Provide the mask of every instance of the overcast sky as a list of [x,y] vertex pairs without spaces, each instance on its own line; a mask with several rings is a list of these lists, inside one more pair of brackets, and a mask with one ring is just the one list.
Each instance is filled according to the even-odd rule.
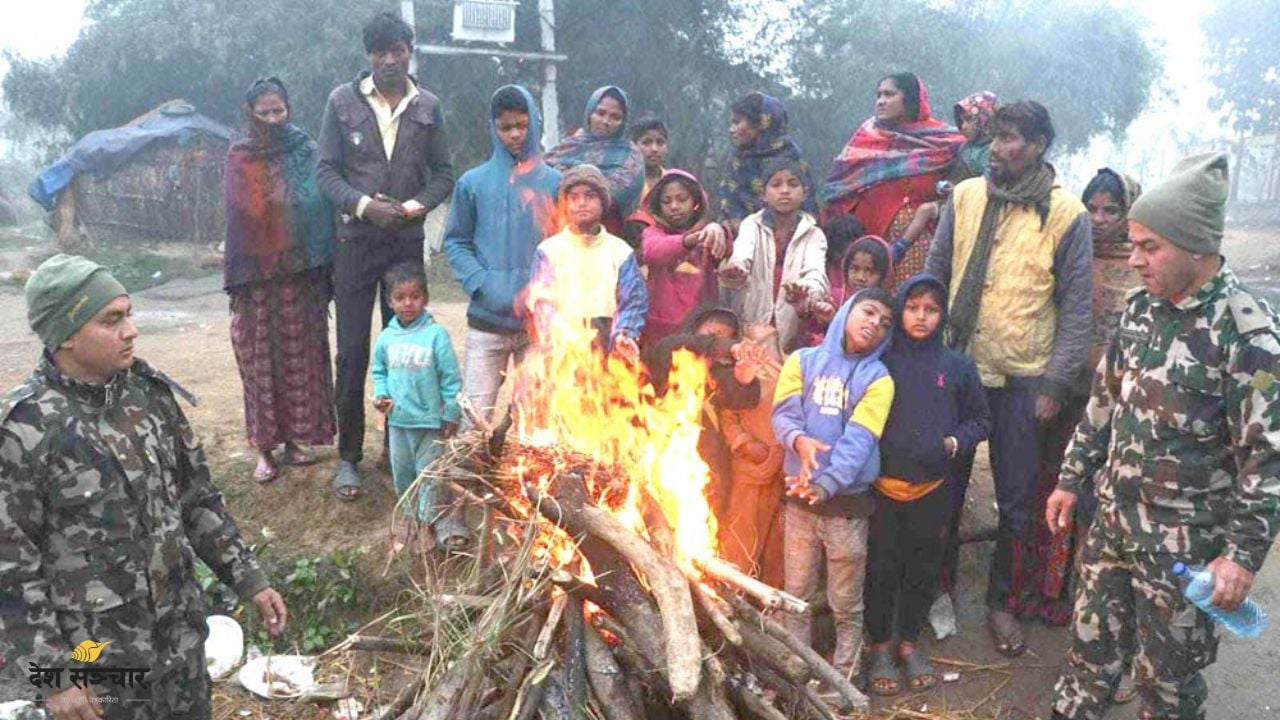
[[[1216,116],[1208,111],[1207,102],[1212,90],[1205,71],[1205,57],[1200,21],[1212,6],[1212,0],[1183,0],[1174,11],[1166,0],[1113,0],[1116,4],[1134,9],[1145,19],[1151,39],[1165,58],[1165,75],[1161,84],[1174,96],[1159,96],[1150,109],[1131,126],[1123,148],[1117,148],[1108,140],[1099,140],[1085,153],[1068,161],[1060,158],[1061,170],[1075,181],[1084,182],[1100,164],[1127,165],[1130,172],[1141,175],[1149,182],[1160,177],[1181,153],[1180,147],[1189,142],[1223,134]],[[62,53],[74,40],[84,22],[82,15],[86,0],[0,0],[4,22],[0,24],[0,49],[11,50],[28,57],[45,57]],[[0,58],[0,74],[5,69]]]

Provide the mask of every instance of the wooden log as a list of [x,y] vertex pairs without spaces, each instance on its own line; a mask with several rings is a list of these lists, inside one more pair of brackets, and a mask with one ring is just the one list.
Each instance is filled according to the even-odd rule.
[[373,720],[394,720],[409,710],[425,683],[425,675],[420,673],[411,681],[403,686],[383,712],[375,716]]
[[826,703],[820,700],[816,706],[812,703],[813,695],[805,692],[806,683],[794,684],[786,680],[767,667],[759,667],[752,671],[763,686],[777,693],[783,713],[788,717],[805,718],[809,720],[840,720]]
[[[666,640],[662,618],[654,604],[653,598],[632,572],[631,566],[615,547],[585,530],[577,521],[580,516],[569,511],[570,506],[589,502],[582,478],[563,474],[554,484],[553,493],[556,499],[539,498],[535,505],[544,516],[580,536],[579,549],[589,562],[596,577],[597,586],[586,591],[586,597],[607,611],[625,627],[627,637],[648,666],[659,669],[668,679],[672,673],[666,657]],[[690,720],[732,720],[734,715],[723,689],[700,681],[694,695],[679,705]],[[694,634],[700,662],[701,644],[695,629]]]
[[584,606],[581,594],[575,590],[567,592],[565,647],[562,685],[568,706],[568,717],[572,720],[585,720],[588,693]]
[[427,694],[415,704],[408,714],[417,720],[447,720],[472,674],[480,670],[467,661],[458,661],[446,671],[444,675]]
[[541,661],[548,656],[552,639],[564,613],[568,602],[568,595],[560,594],[553,600],[551,609],[534,645],[532,655],[535,661]]
[[523,679],[516,694],[516,699],[507,720],[531,720],[536,714],[541,704],[546,682],[555,664],[554,658],[547,658],[536,665]]
[[666,670],[674,701],[680,703],[691,698],[699,685],[701,676],[701,640],[697,630],[691,590],[687,578],[670,560],[664,560],[641,538],[605,511],[586,503],[561,505],[556,499],[541,497],[536,501],[540,511],[552,504],[558,509],[561,523],[575,532],[585,532],[605,542],[645,575],[651,592],[660,610],[660,621],[665,637]]
[[638,709],[622,674],[622,670],[617,660],[595,628],[586,628],[584,636],[589,683],[607,720],[642,720],[642,716]]
[[788,720],[786,715],[752,690],[740,684],[731,685],[730,693],[744,713],[755,720]]
[[742,598],[732,593],[727,593],[726,598],[733,607],[744,624],[749,623],[758,625],[769,635],[780,641],[807,664],[816,677],[838,691],[844,700],[841,710],[846,711],[866,712],[869,708],[869,699],[854,687],[841,673],[828,663],[806,643],[800,641],[778,623],[763,615]]
[[742,635],[729,617],[731,611],[723,600],[716,596],[712,590],[701,583],[691,581],[690,585],[695,599],[704,616],[718,629],[728,642],[736,646],[741,646],[743,642]]
[[695,565],[709,576],[719,581],[755,598],[767,609],[779,610],[796,614],[809,614],[809,604],[805,601],[781,590],[768,585],[742,571],[733,565],[717,558],[703,561],[695,561]]
[[750,664],[762,663],[780,674],[789,682],[799,685],[807,682],[811,675],[808,665],[786,646],[766,633],[753,623],[747,622],[738,625],[743,641],[741,656]]

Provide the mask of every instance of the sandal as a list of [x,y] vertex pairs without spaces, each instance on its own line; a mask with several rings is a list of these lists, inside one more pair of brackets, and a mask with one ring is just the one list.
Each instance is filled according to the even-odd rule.
[[255,468],[253,475],[253,479],[256,483],[261,485],[270,483],[276,479],[278,475],[278,469],[273,465],[264,465],[260,463]]
[[871,664],[867,674],[869,679],[869,689],[875,694],[881,696],[891,696],[899,694],[902,690],[901,676],[895,662],[893,652],[888,649],[872,651],[871,656]]
[[294,466],[304,466],[313,464],[317,461],[317,457],[297,446],[287,445],[283,454],[282,460],[285,465]]
[[354,464],[348,461],[340,461],[333,480],[333,492],[338,499],[345,502],[353,502],[360,496],[362,492],[360,479]]
[[1113,695],[1112,702],[1116,704],[1126,704],[1131,702],[1138,696],[1133,669],[1126,669]]
[[992,611],[988,617],[988,627],[997,651],[1002,655],[1011,658],[1021,656],[1027,648],[1021,627],[1012,614],[1004,611]]
[[937,672],[923,652],[918,649],[914,649],[902,658],[903,664],[908,686],[914,691],[920,691],[927,690],[936,686],[939,680]]

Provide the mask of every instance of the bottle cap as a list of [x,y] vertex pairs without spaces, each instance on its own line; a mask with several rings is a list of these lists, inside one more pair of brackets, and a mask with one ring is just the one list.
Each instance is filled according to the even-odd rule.
[[1175,576],[1181,576],[1187,573],[1187,567],[1184,563],[1180,562],[1176,562],[1173,566],[1172,571]]

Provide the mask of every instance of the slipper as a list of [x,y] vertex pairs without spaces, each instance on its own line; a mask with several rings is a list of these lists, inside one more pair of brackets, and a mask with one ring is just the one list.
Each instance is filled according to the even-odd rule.
[[869,679],[869,689],[875,694],[881,696],[891,696],[899,694],[902,690],[901,676],[895,662],[893,652],[888,649],[873,651],[871,655],[871,664],[867,674]]
[[333,482],[333,492],[338,499],[347,502],[355,501],[362,493],[360,479],[354,464],[348,461],[340,461],[336,470]]
[[1027,649],[1025,641],[1020,625],[1014,616],[1007,612],[999,611],[992,611],[988,617],[988,628],[993,640],[996,649],[1000,654],[1010,658],[1021,656]]
[[253,479],[258,484],[269,484],[277,478],[278,474],[278,470],[275,466],[267,465],[269,466],[258,465],[253,472]]
[[282,458],[283,464],[291,466],[304,466],[313,464],[317,461],[317,457],[300,448],[294,447],[290,448],[286,448]]
[[923,652],[917,649],[902,658],[908,686],[914,691],[922,691],[935,687],[938,683],[938,673]]

